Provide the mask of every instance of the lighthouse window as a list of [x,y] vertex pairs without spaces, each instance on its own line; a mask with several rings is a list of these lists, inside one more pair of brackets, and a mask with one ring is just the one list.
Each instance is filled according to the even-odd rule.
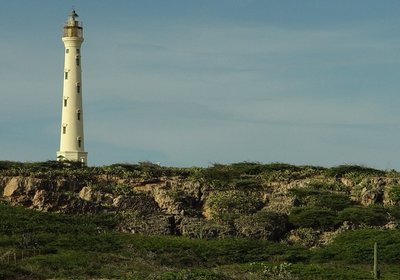
[[78,83],[76,84],[77,92],[78,93],[82,92],[81,91],[81,87],[80,83]]
[[79,149],[80,148],[82,143],[81,137],[79,137],[77,138],[78,144]]
[[66,126],[63,126],[63,134],[66,134]]
[[68,72],[65,72],[65,79],[68,79]]
[[80,64],[80,58],[78,55],[76,58],[76,65],[79,66]]
[[64,99],[64,107],[67,107],[67,99]]
[[80,54],[80,49],[76,49],[76,53],[79,54]]
[[77,119],[80,120],[81,113],[79,109],[77,112]]
[[68,54],[69,53],[69,49],[66,49],[66,53]]

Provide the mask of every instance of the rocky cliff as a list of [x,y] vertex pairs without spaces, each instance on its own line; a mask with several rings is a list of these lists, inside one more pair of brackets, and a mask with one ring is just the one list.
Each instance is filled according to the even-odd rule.
[[[42,211],[48,211],[72,214],[81,214],[105,212],[116,214],[119,222],[116,230],[135,233],[172,234],[203,238],[231,236],[238,236],[276,240],[284,238],[288,242],[299,242],[311,247],[326,242],[336,232],[364,226],[397,227],[396,212],[386,210],[384,223],[359,222],[353,218],[346,218],[346,212],[378,206],[382,209],[395,209],[400,203],[400,174],[394,171],[389,172],[354,166],[342,166],[334,168],[301,167],[279,164],[240,163],[231,165],[216,165],[206,168],[172,169],[146,163],[135,165],[115,165],[110,167],[84,168],[44,164],[37,166],[9,163],[0,165],[0,198],[13,204]],[[297,221],[304,211],[328,211],[334,220],[325,227],[318,224],[303,225],[305,219]]]

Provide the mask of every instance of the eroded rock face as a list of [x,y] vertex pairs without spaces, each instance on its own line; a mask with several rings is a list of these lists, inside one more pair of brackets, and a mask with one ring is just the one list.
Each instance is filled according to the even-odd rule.
[[92,201],[93,199],[93,190],[90,188],[85,186],[85,187],[82,188],[79,193],[79,197],[84,200],[88,201]]
[[6,183],[4,188],[3,191],[3,196],[6,197],[11,197],[18,188],[19,187],[19,183],[18,182],[19,178],[17,177],[13,177],[15,178],[12,178]]
[[34,193],[38,188],[45,187],[46,183],[48,184],[50,182],[43,182],[42,180],[30,177],[12,177],[10,178],[5,178],[5,183],[6,181],[3,191],[3,196],[6,197],[11,197],[21,195],[28,195]]
[[3,178],[3,198],[14,204],[20,205],[42,211],[53,211],[75,213],[81,213],[87,210],[91,210],[97,207],[88,207],[87,205],[93,203],[83,203],[83,201],[75,201],[81,199],[78,199],[73,191],[79,188],[79,182],[70,182],[63,180],[55,180],[41,179],[29,177],[18,177]]
[[[379,203],[385,205],[400,205],[400,178],[371,177],[360,180],[344,178],[308,178],[292,180],[273,180],[265,181],[260,189],[215,189],[211,183],[175,177],[164,177],[147,180],[96,175],[89,183],[75,179],[48,179],[20,176],[0,178],[0,198],[14,204],[42,211],[50,211],[66,213],[85,213],[108,212],[117,213],[121,218],[119,230],[128,232],[162,234],[178,234],[200,238],[236,236],[277,240],[286,234],[290,235],[290,242],[303,241],[316,233],[294,231],[289,234],[290,229],[287,222],[287,216],[296,204],[296,198],[290,191],[297,188],[307,188],[314,185],[335,185],[355,202],[365,206]],[[234,203],[230,205],[224,194],[232,194]],[[209,204],[212,199],[214,204]]]

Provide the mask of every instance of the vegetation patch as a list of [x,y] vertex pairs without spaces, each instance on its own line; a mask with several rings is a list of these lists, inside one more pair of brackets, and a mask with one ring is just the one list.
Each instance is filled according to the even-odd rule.
[[352,207],[344,209],[338,213],[337,220],[339,224],[341,224],[346,221],[352,223],[350,224],[355,225],[359,226],[361,225],[372,226],[383,226],[388,222],[389,218],[387,209],[381,206],[371,206],[369,207]]
[[341,165],[334,167],[330,168],[325,171],[328,176],[340,178],[350,174],[356,175],[367,176],[384,176],[385,172],[383,171],[368,167],[356,165]]
[[311,207],[297,207],[292,210],[289,216],[289,222],[296,228],[310,228],[320,230],[331,230],[335,228],[337,223],[336,218],[336,212],[332,210],[327,208]]
[[398,184],[388,185],[388,196],[390,200],[390,203],[393,205],[399,206],[400,204],[400,185]]
[[243,215],[238,218],[234,220],[234,225],[239,236],[243,237],[252,238],[272,240],[278,241],[288,230],[289,225],[287,215],[271,212],[264,211],[260,211],[251,215]]
[[[217,164],[204,168],[183,168],[165,167],[149,162],[133,164],[126,163],[97,167],[83,167],[79,164],[64,162],[24,163],[0,161],[0,190],[7,188],[9,194],[3,198],[11,202],[0,202],[0,279],[250,279],[370,279],[374,242],[378,243],[379,265],[384,279],[400,279],[400,249],[398,225],[400,221],[400,211],[397,206],[400,200],[400,175],[394,171],[387,172],[360,166],[341,166],[330,168],[291,165],[280,163],[265,164],[254,162],[227,164]],[[75,213],[88,213],[79,215],[39,212],[16,206],[10,203],[33,207],[37,209]],[[90,208],[87,204],[93,205],[99,208]],[[17,183],[10,187],[10,182]]]
[[325,207],[335,211],[339,211],[351,206],[353,203],[348,195],[341,193],[334,192],[313,188],[296,188],[289,191],[295,198],[296,206],[305,207],[315,207],[320,208]]
[[232,221],[237,218],[242,214],[252,214],[256,212],[262,208],[264,204],[260,197],[259,193],[251,192],[243,192],[234,190],[236,191],[226,191],[212,192],[209,197],[206,203],[206,207],[208,207],[210,211],[209,212],[211,218],[224,221]]

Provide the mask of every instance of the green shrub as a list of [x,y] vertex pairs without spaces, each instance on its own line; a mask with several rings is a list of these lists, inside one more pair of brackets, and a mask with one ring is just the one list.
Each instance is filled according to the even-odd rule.
[[190,270],[186,269],[178,272],[168,272],[164,273],[160,276],[160,280],[226,280],[230,279],[221,274],[215,273],[211,271],[207,270]]
[[288,219],[287,215],[272,212],[260,211],[250,216],[243,215],[234,221],[234,225],[240,237],[247,237],[261,239],[275,240],[279,240],[288,230]]
[[250,177],[252,178],[242,178],[233,180],[232,184],[231,184],[233,189],[238,190],[245,190],[243,191],[250,190],[261,190],[262,188],[262,183],[260,179],[255,177]]
[[81,251],[64,251],[57,254],[49,255],[41,255],[34,257],[31,261],[34,267],[38,268],[46,274],[53,277],[62,278],[73,277],[76,279],[80,277],[87,276],[97,276],[97,277],[101,275],[100,268],[101,268],[100,257],[92,253],[88,253],[83,250]]
[[19,162],[9,161],[0,161],[0,171],[5,170],[13,169],[18,168],[22,168],[24,164]]
[[167,167],[154,163],[147,161],[143,161],[145,162],[140,162],[136,164],[124,163],[119,163],[111,165],[112,166],[105,167],[108,171],[117,175],[122,175],[125,177],[144,177],[149,179],[154,178],[159,178],[163,176],[179,176],[183,178],[186,178],[194,174],[198,170],[195,168],[185,168]]
[[312,206],[319,207],[326,207],[333,210],[338,211],[346,208],[352,205],[352,201],[351,201],[349,196],[344,194],[330,193],[325,193],[321,194],[312,201],[310,205]]
[[397,206],[390,206],[386,208],[389,216],[390,218],[388,219],[393,220],[399,223],[400,221],[400,208]]
[[300,228],[292,230],[291,230],[286,239],[284,240],[290,244],[296,244],[307,247],[309,248],[314,247],[319,245],[319,238],[321,234],[320,230],[315,230],[311,228]]
[[244,175],[244,174],[249,175],[258,175],[262,173],[265,173],[277,171],[288,171],[293,172],[308,168],[309,167],[301,167],[284,163],[276,163],[264,164],[257,162],[241,162],[237,163],[234,163],[230,165],[230,167],[237,171],[239,174]]
[[325,247],[322,247],[316,250],[312,259],[313,262],[342,261],[349,263],[364,263],[371,264],[373,259],[373,254],[374,242],[378,243],[379,262],[392,264],[400,262],[400,231],[396,230],[363,229],[362,229],[345,232],[337,236],[332,243]]
[[96,233],[100,227],[103,231],[108,231],[114,228],[118,223],[116,215],[104,213],[104,214],[92,214],[77,216],[55,213],[44,213],[19,207],[12,206],[5,204],[0,204],[0,234],[5,234],[9,235],[18,234],[22,234],[31,232],[66,233]]
[[294,275],[292,274],[291,269],[292,264],[290,263],[284,262],[276,265],[264,263],[258,263],[252,262],[254,263],[250,263],[250,268],[252,272],[252,273],[256,275],[257,279],[263,279],[267,280],[271,279],[276,280],[297,280],[298,278]]
[[396,184],[397,185],[393,185],[387,186],[388,190],[388,194],[389,198],[392,202],[393,205],[399,205],[400,203],[400,185]]
[[178,227],[179,233],[183,236],[195,238],[203,238],[207,239],[214,238],[222,238],[231,237],[234,233],[234,229],[231,224],[222,223],[216,220],[207,220],[203,218],[189,217],[185,216],[182,220]]
[[293,264],[291,268],[292,274],[293,274],[299,277],[299,279],[324,280],[361,280],[372,279],[371,275],[371,271],[370,267],[360,266],[351,266],[347,263],[338,262],[334,262],[330,261],[329,263],[303,263]]
[[293,172],[295,171],[299,171],[303,168],[297,166],[284,163],[272,163],[264,165],[263,170],[263,172],[280,171],[289,171]]
[[0,262],[0,279],[10,280],[13,279],[21,279],[38,280],[47,279],[44,276],[26,269],[21,268],[13,264],[8,264]]
[[322,191],[341,192],[347,192],[350,190],[345,185],[338,181],[332,182],[331,182],[311,181],[308,185],[309,188]]
[[310,207],[297,207],[293,208],[289,216],[289,222],[296,228],[311,228],[321,230],[329,230],[335,228],[336,224],[336,215],[335,211],[326,208]]
[[213,218],[224,220],[237,218],[240,214],[251,214],[256,212],[263,207],[263,203],[259,195],[259,194],[251,192],[235,191],[220,191],[211,193],[211,194],[206,202],[206,206],[209,207],[211,216]]
[[240,163],[235,163],[231,164],[231,167],[236,170],[240,174],[253,175],[257,175],[265,171],[266,164],[265,166],[264,164],[257,162],[238,162]]
[[227,186],[234,178],[238,178],[240,175],[240,170],[234,169],[232,166],[220,164],[214,164],[213,166],[203,169],[200,176],[207,182],[211,183],[218,188],[223,188]]
[[[263,175],[264,178],[267,173],[269,177],[271,173],[280,172],[287,174],[295,172],[302,172],[302,167],[281,163],[277,163],[265,164],[250,162],[241,162],[229,165],[219,164],[215,164],[212,166],[204,169],[200,172],[200,176],[207,182],[213,183],[213,186],[218,189],[224,189],[228,187],[230,183],[234,182],[235,180],[239,181],[243,179],[243,176],[248,176]],[[259,183],[255,184],[253,180],[252,185],[259,185]],[[246,184],[245,182],[242,183]]]
[[312,188],[297,188],[290,190],[295,199],[297,206],[304,206],[321,208],[325,207],[333,210],[338,211],[351,206],[352,202],[349,196],[345,194],[339,193],[330,192],[325,190],[320,190]]
[[346,175],[347,174],[352,173],[362,175],[377,176],[381,176],[385,175],[385,172],[380,170],[375,169],[363,166],[355,165],[341,165],[334,167],[330,168],[325,171],[328,176],[342,177]]
[[355,207],[347,208],[343,210],[338,213],[337,220],[338,224],[342,224],[345,220],[355,225],[379,226],[385,225],[388,221],[389,217],[388,216],[388,210],[380,206],[372,206],[368,207]]

